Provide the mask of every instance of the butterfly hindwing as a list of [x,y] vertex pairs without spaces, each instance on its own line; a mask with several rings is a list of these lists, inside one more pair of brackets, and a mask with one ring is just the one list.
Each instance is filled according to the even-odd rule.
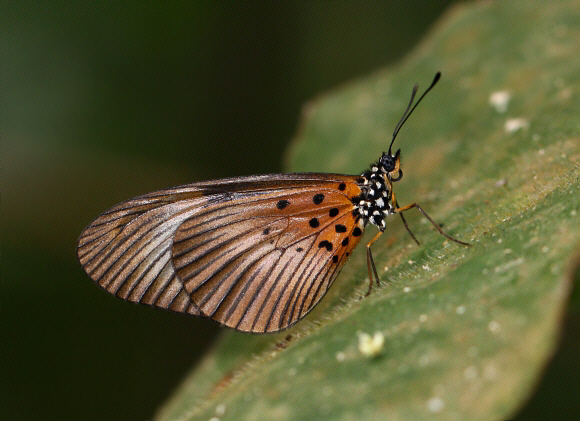
[[191,314],[200,314],[199,309],[193,304],[178,278],[171,262],[171,248],[173,234],[182,221],[209,199],[203,196],[199,188],[193,187],[184,187],[152,193],[129,200],[118,205],[103,214],[84,230],[79,239],[77,254],[79,261],[88,275],[102,288],[115,295],[126,300]]

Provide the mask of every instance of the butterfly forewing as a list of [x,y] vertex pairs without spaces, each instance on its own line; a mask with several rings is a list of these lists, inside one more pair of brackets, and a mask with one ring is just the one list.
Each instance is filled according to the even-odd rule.
[[[351,212],[333,221],[315,236],[306,256],[292,272],[291,283],[282,291],[271,311],[267,323],[267,330],[277,330],[293,324],[306,315],[327,291],[338,274],[346,259],[360,240],[360,236],[352,236],[352,229],[356,226]],[[350,220],[350,231],[345,232],[340,228],[337,232],[337,227],[341,227]]]
[[127,300],[187,313],[202,315],[239,330],[256,332],[275,331],[288,327],[304,316],[323,296],[360,238],[351,234],[356,224],[351,199],[361,193],[353,176],[323,174],[284,174],[235,178],[198,183],[148,194],[119,204],[96,219],[81,235],[77,252],[80,263],[92,279],[109,292]]
[[175,234],[173,246],[173,263],[192,300],[201,310],[203,314],[223,324],[244,331],[275,331],[289,326],[305,315],[326,291],[344,261],[342,255],[351,251],[359,239],[353,239],[349,248],[347,226],[354,227],[353,204],[334,182],[326,187],[314,186],[291,187],[238,194],[235,200],[210,206],[184,221]]

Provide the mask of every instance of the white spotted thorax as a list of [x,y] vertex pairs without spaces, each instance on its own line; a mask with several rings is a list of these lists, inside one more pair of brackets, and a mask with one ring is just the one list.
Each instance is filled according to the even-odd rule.
[[357,207],[354,212],[358,219],[359,225],[362,229],[369,222],[378,227],[379,231],[384,231],[386,227],[385,220],[387,216],[395,213],[395,207],[392,202],[392,182],[399,181],[402,177],[402,172],[400,168],[400,149],[393,155],[389,153],[384,153],[377,163],[371,166],[370,170],[363,173],[357,182],[362,191],[362,194],[353,199],[353,202]]

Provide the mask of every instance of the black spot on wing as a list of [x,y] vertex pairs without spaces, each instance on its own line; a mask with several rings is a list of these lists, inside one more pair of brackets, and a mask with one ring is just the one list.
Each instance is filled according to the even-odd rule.
[[324,199],[324,194],[318,193],[320,194],[316,194],[313,198],[313,203],[317,205],[321,204]]
[[326,248],[327,250],[328,251],[332,251],[333,246],[331,245],[333,244],[326,240],[324,240],[320,242],[318,246],[320,248]]
[[285,208],[289,205],[290,202],[287,200],[279,200],[277,203],[277,208],[281,210]]

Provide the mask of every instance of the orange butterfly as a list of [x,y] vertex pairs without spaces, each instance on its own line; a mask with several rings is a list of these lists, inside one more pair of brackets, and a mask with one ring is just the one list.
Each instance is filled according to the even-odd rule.
[[418,87],[414,86],[409,105],[395,129],[389,150],[363,175],[349,175],[310,173],[276,174],[232,178],[196,183],[151,193],[123,202],[104,213],[85,229],[79,239],[77,254],[84,271],[102,288],[122,299],[209,318],[229,327],[246,332],[275,332],[291,326],[307,314],[325,294],[361,238],[364,228],[369,222],[378,227],[379,232],[367,245],[367,259],[369,274],[369,294],[374,279],[379,282],[370,247],[385,230],[385,217],[398,213],[413,239],[418,242],[408,227],[402,213],[414,207],[421,211],[442,235],[458,243],[468,245],[445,234],[417,203],[399,207],[391,183],[401,180],[400,149],[393,156],[391,149],[397,133],[419,103],[440,78],[438,72],[431,85],[412,107]]

